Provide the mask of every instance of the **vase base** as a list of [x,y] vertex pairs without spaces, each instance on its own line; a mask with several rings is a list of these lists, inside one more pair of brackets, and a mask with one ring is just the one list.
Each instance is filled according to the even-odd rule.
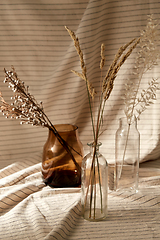
[[44,178],[43,176],[43,179],[44,183],[49,186],[55,188],[72,187],[80,187],[81,185],[81,178],[80,174],[77,174],[77,172],[69,170],[62,170],[58,171],[53,171],[52,175],[48,177]]
[[81,212],[83,212],[83,213],[82,215],[85,220],[97,222],[98,221],[102,221],[106,219],[107,215],[107,209],[105,213],[103,212],[102,214],[101,209],[95,209],[95,215],[93,212],[94,210],[92,209],[92,214],[90,214],[90,210],[89,209]]

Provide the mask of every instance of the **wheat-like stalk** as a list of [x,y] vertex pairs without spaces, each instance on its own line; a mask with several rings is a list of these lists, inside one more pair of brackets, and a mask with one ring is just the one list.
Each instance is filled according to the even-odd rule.
[[74,32],[70,30],[66,25],[65,27],[72,39],[74,43],[74,45],[79,57],[82,71],[82,73],[78,73],[77,71],[72,70],[72,72],[73,72],[78,76],[84,80],[85,80],[86,84],[87,84],[87,88],[91,97],[94,99],[95,94],[95,90],[92,86],[87,77],[87,72],[85,63],[83,57],[83,53],[80,47],[79,40],[76,36]]
[[100,68],[102,70],[105,64],[105,46],[103,42],[101,45],[101,55]]
[[[121,67],[130,55],[140,41],[140,38],[136,39],[133,39],[128,43],[120,48],[117,53],[114,60],[110,66],[108,71],[103,81],[103,87],[102,91],[104,96],[105,102],[108,99],[112,91],[114,83],[115,77],[116,79],[117,74]],[[131,45],[131,46],[127,52],[125,53],[124,54],[125,50],[130,46]],[[132,45],[132,43],[133,43],[135,44]]]

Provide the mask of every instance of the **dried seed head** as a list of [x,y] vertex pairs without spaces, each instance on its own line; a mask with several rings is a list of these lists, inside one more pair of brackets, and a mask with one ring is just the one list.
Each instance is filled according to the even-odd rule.
[[76,36],[74,32],[69,29],[69,28],[65,26],[66,29],[74,42],[74,45],[80,60],[81,67],[82,73],[78,73],[78,72],[72,70],[72,72],[73,72],[84,80],[85,80],[87,84],[87,88],[89,93],[92,98],[94,98],[95,92],[95,91],[92,86],[88,79],[87,78],[87,71],[83,57],[83,55],[82,51],[80,47],[79,40]]
[[[125,86],[124,102],[125,106],[125,113],[129,121],[129,119],[134,115],[139,119],[142,112],[151,104],[153,104],[153,100],[157,99],[156,98],[156,91],[159,90],[158,83],[156,79],[152,79],[148,84],[148,88],[146,90],[144,89],[140,90],[141,82],[143,76],[147,71],[152,69],[153,66],[157,64],[157,60],[159,59],[159,51],[157,39],[159,39],[158,36],[158,30],[156,21],[150,16],[146,27],[144,31],[141,31],[141,35],[139,45],[140,51],[139,49],[138,55],[136,59],[135,66],[132,74],[131,75],[132,78],[128,79],[127,83]],[[137,82],[134,81],[137,80]]]
[[105,62],[105,57],[104,53],[105,49],[105,46],[102,42],[101,47],[101,56],[100,69],[102,70],[104,66]]
[[1,91],[0,94],[0,110],[3,111],[4,115],[8,118],[8,117],[18,119],[18,118],[22,119],[21,124],[25,123],[28,124],[32,124],[35,119],[34,124],[40,126],[38,125],[49,127],[46,116],[43,111],[42,108],[42,103],[38,104],[33,96],[31,96],[28,92],[28,87],[25,87],[24,82],[21,81],[18,77],[16,73],[14,68],[12,66],[12,71],[3,70],[5,71],[5,83],[7,82],[9,87],[11,87],[13,92],[14,92],[14,96],[10,99],[15,101],[10,104],[6,103],[2,96]]

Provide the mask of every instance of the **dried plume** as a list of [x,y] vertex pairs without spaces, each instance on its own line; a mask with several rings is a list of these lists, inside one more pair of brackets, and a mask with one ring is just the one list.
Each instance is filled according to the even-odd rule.
[[[139,42],[140,40],[140,38],[136,39],[134,38],[128,43],[123,46],[121,46],[116,55],[108,70],[106,75],[103,81],[102,90],[103,97],[105,101],[108,99],[113,89],[114,81],[116,77],[119,70],[126,60],[130,55]],[[92,86],[87,77],[87,69],[83,58],[83,54],[81,49],[80,46],[79,41],[74,32],[69,29],[69,28],[65,26],[66,29],[74,42],[74,45],[79,57],[81,65],[82,73],[80,73],[74,70],[71,71],[81,78],[86,81],[88,89],[89,92],[93,99],[94,97],[96,92],[94,88]],[[105,46],[102,42],[101,47],[101,56],[100,69],[102,70],[103,66],[104,68],[105,61],[105,57],[104,53],[105,49]],[[125,52],[127,48],[128,50],[129,51]],[[129,45],[131,47],[128,49]]]
[[[106,75],[101,83],[102,83],[102,90],[100,95],[100,101],[98,113],[96,126],[95,126],[93,118],[92,108],[91,103],[89,97],[89,101],[91,116],[93,130],[93,134],[95,139],[95,144],[96,146],[97,139],[100,134],[99,132],[103,121],[103,114],[106,100],[108,99],[113,89],[114,84],[114,80],[116,79],[118,71],[119,71],[121,67],[125,62],[140,41],[140,38],[135,38],[123,46],[120,47],[115,57],[108,70]],[[74,45],[80,60],[81,68],[82,72],[80,73],[74,70],[71,71],[75,73],[75,74],[84,80],[85,80],[87,87],[87,89],[89,93],[93,100],[96,92],[89,81],[87,77],[87,69],[83,58],[83,54],[81,49],[80,46],[79,41],[74,32],[72,31],[67,27],[65,27],[72,39],[74,43]],[[105,46],[102,42],[101,47],[101,57],[100,66],[101,72],[103,68],[105,63]]]
[[[109,97],[113,88],[115,77],[116,79],[117,74],[121,67],[140,41],[140,38],[136,39],[133,39],[128,43],[123,46],[120,47],[114,59],[109,68],[105,77],[103,81],[103,87],[102,91],[104,96],[105,102]],[[129,47],[130,45],[130,47],[126,53],[125,54],[125,50]]]
[[153,78],[148,82],[148,86],[146,90],[145,89],[141,90],[140,89],[141,82],[145,73],[153,68],[158,63],[159,55],[158,40],[159,42],[158,29],[158,25],[156,21],[157,20],[154,20],[152,16],[149,16],[148,22],[145,29],[141,31],[141,35],[139,45],[139,50],[137,58],[135,64],[133,72],[131,73],[131,77],[130,77],[125,85],[125,93],[123,99],[124,99],[125,109],[125,113],[128,119],[128,122],[130,122],[133,115],[134,115],[139,119],[142,112],[156,100],[156,91],[160,89],[159,88],[157,79],[153,79]]
[[72,39],[74,43],[74,45],[80,60],[82,73],[80,73],[76,71],[72,70],[72,72],[73,72],[78,76],[84,80],[85,80],[90,96],[94,99],[95,94],[95,90],[92,86],[87,77],[87,75],[86,66],[83,58],[83,54],[80,47],[79,40],[76,36],[74,32],[69,29],[69,28],[65,26],[65,27]]
[[104,54],[105,50],[105,46],[102,42],[101,47],[101,55],[100,68],[102,70],[105,64],[105,55]]

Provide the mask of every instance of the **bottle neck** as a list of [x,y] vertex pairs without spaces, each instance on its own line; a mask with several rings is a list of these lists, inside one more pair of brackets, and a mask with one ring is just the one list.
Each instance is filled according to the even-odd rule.
[[[93,142],[91,143],[86,144],[88,145],[90,149],[90,153],[93,154],[95,146]],[[99,153],[99,149],[102,144],[101,142],[98,142],[96,146],[96,153]]]
[[122,117],[124,118],[120,118],[119,121],[119,126],[120,128],[124,128],[130,125],[130,127],[138,129],[137,128],[137,119],[138,118],[134,117],[133,118],[128,120],[126,117]]

